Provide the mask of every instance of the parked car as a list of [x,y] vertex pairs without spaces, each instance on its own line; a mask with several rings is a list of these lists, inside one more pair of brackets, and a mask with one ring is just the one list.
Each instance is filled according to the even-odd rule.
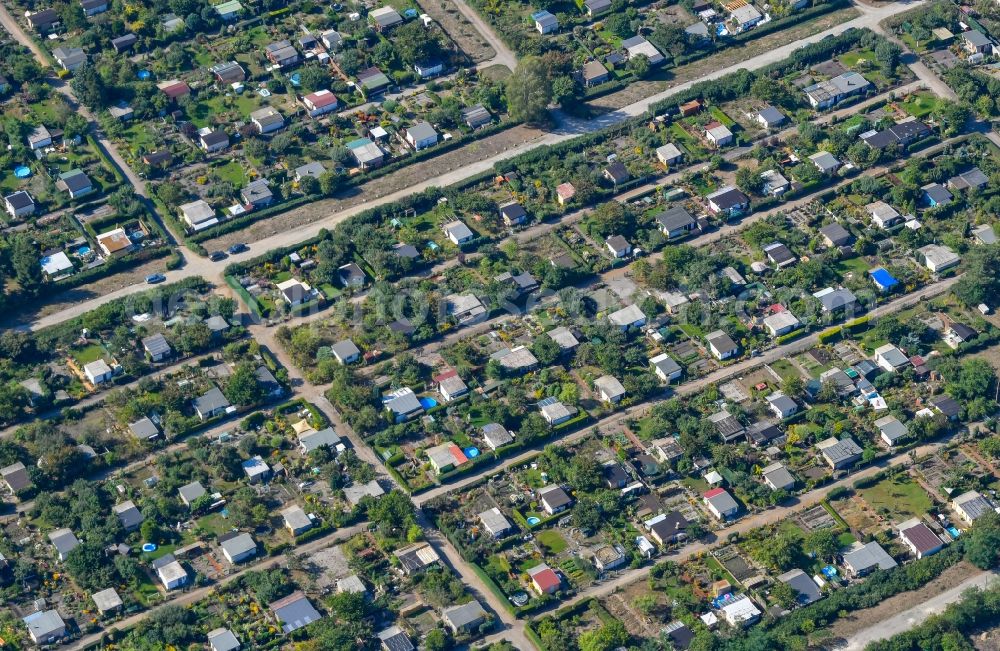
[[225,252],[221,251],[213,251],[209,256],[210,261],[219,261],[225,259],[227,256]]
[[237,254],[248,250],[250,248],[244,243],[238,243],[229,247],[228,252],[230,254]]
[[147,284],[154,284],[161,283],[166,281],[166,276],[159,273],[146,276],[145,280]]

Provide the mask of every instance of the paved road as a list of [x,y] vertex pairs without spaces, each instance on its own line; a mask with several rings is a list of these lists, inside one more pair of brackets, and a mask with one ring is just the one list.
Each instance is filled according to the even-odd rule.
[[874,642],[888,638],[911,629],[920,624],[933,615],[941,614],[948,605],[960,600],[965,591],[975,588],[983,589],[996,585],[1000,579],[1000,575],[995,571],[985,571],[968,579],[959,585],[895,615],[855,634],[848,639],[845,644],[836,648],[845,651],[861,651]]

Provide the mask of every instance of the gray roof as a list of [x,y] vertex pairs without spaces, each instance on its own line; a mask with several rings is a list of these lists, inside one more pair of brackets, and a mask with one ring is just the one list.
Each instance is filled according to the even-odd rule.
[[758,112],[759,117],[769,125],[774,125],[782,123],[785,119],[785,116],[776,108],[772,106],[766,106]]
[[294,504],[280,512],[286,524],[294,530],[312,528],[312,521],[304,510],[299,506]]
[[336,343],[331,346],[332,353],[340,360],[344,360],[360,354],[360,350],[349,338]]
[[860,456],[863,451],[849,436],[839,441],[832,437],[818,445],[826,458],[833,464],[838,464]]
[[961,34],[961,37],[967,42],[975,47],[980,48],[990,45],[991,41],[988,37],[978,30],[970,30]]
[[507,429],[502,425],[498,423],[490,423],[482,426],[482,431],[484,438],[488,438],[491,447],[500,447],[513,441],[513,437]]
[[129,500],[113,507],[113,511],[118,517],[123,527],[127,529],[132,529],[138,526],[143,522],[144,518],[142,514],[135,505],[133,501]]
[[142,338],[142,344],[145,350],[153,357],[158,357],[171,354],[172,350],[167,340],[163,334],[159,333]]
[[386,408],[399,415],[407,415],[416,411],[419,411],[422,407],[416,395],[410,390],[405,392],[401,392],[393,396],[384,403]]
[[513,528],[510,522],[496,506],[483,512],[478,515],[480,521],[493,535],[508,531]]
[[797,404],[793,399],[782,393],[780,394],[773,394],[767,398],[768,403],[783,413],[797,409]]
[[787,468],[780,463],[776,462],[766,467],[762,470],[762,476],[771,484],[777,488],[784,488],[794,485],[795,481],[794,477]]
[[843,554],[843,559],[845,563],[850,565],[856,572],[860,572],[877,567],[881,569],[891,569],[897,565],[894,559],[876,542],[872,541],[864,545],[859,548]]
[[680,366],[675,360],[665,353],[664,353],[650,359],[650,362],[665,375],[669,377],[671,375],[681,370]]
[[67,528],[62,528],[49,533],[49,539],[52,544],[60,555],[66,555],[80,544],[80,542],[72,531]]
[[422,121],[413,125],[407,129],[407,133],[416,143],[426,139],[437,138],[438,135],[435,129],[426,121]]
[[65,629],[65,624],[58,612],[54,610],[37,612],[24,617],[22,621],[26,624],[30,633],[34,639],[44,640],[54,633]]
[[681,206],[674,206],[657,215],[656,220],[664,230],[671,231],[691,226],[695,223],[695,219],[686,209]]
[[486,613],[478,601],[474,599],[465,604],[445,609],[442,614],[443,618],[456,628],[461,629],[473,625],[484,617]]
[[214,387],[195,400],[193,404],[196,410],[201,413],[208,413],[229,407],[230,403],[218,387]]
[[706,341],[721,353],[736,350],[738,346],[727,333],[721,330],[717,330],[706,335]]
[[782,574],[777,577],[778,580],[788,585],[797,593],[797,600],[802,605],[806,605],[818,600],[822,597],[817,585],[812,578],[800,569],[796,568]]
[[205,488],[199,481],[195,481],[179,488],[178,491],[182,499],[188,504],[190,504],[207,493]]
[[245,186],[241,191],[241,198],[248,203],[254,203],[273,198],[273,193],[269,187],[268,180],[264,178],[258,178]]
[[322,618],[321,614],[316,610],[302,591],[297,591],[288,596],[270,604],[269,608],[273,613],[282,626],[282,630],[287,634]]
[[237,651],[240,647],[240,643],[232,631],[226,628],[218,628],[208,633],[208,641],[213,651]]
[[320,161],[314,161],[300,166],[295,169],[295,173],[297,177],[302,178],[308,176],[318,178],[325,173],[326,169]]
[[893,416],[887,416],[875,421],[875,426],[879,428],[881,434],[892,442],[907,436],[908,430],[905,425]]
[[825,226],[820,229],[820,233],[830,240],[834,246],[844,244],[850,241],[851,237],[850,233],[842,224],[835,222]]
[[609,375],[605,375],[594,380],[594,387],[612,399],[625,395],[626,391],[624,387],[620,381],[614,377]]
[[377,633],[377,636],[381,642],[384,649],[388,651],[412,651],[414,647],[408,635],[397,625],[393,625]]
[[573,501],[566,492],[559,485],[549,485],[538,490],[539,498],[543,500],[550,508],[555,509],[569,504]]
[[345,499],[353,506],[358,504],[365,497],[377,498],[384,494],[384,489],[376,478],[364,484],[354,484],[343,489],[345,495]]
[[256,550],[257,544],[249,533],[239,533],[228,537],[220,538],[220,546],[229,556],[234,558],[252,551]]
[[299,442],[306,454],[322,447],[332,447],[337,445],[341,440],[332,427],[328,427],[319,431],[303,435],[299,437]]
[[114,588],[108,588],[92,594],[91,597],[100,612],[105,612],[119,607],[123,605],[122,600]]
[[449,235],[453,235],[456,239],[461,240],[473,237],[473,233],[469,227],[460,221],[456,220],[443,226],[444,231]]
[[843,288],[831,289],[829,291],[823,290],[812,295],[820,300],[824,310],[832,312],[855,304],[857,300],[855,296],[849,289]]
[[205,325],[214,332],[218,332],[226,330],[231,327],[228,321],[220,315],[214,315],[205,320]]

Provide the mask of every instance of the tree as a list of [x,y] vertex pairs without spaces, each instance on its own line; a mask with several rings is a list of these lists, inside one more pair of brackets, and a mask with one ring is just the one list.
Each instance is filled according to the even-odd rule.
[[513,119],[529,123],[538,123],[547,122],[549,118],[547,108],[552,99],[552,89],[548,76],[548,71],[539,57],[529,56],[522,59],[513,73],[508,78],[505,86],[509,112]]
[[622,38],[626,38],[632,35],[634,32],[631,25],[631,21],[625,13],[615,13],[604,20],[604,26],[607,31]]
[[740,167],[737,171],[735,178],[737,187],[747,194],[760,194],[764,184],[759,171],[757,169],[749,167]]
[[770,589],[770,594],[783,608],[790,609],[796,604],[798,597],[797,591],[788,584],[778,580]]
[[991,244],[971,248],[964,258],[965,272],[953,288],[955,296],[966,305],[972,307],[987,301],[995,301],[995,297],[1000,296],[1000,244]]
[[626,645],[630,637],[628,632],[620,621],[614,620],[606,623],[597,629],[584,632],[579,637],[578,643],[580,651],[609,651]]
[[452,642],[449,636],[445,630],[440,628],[435,628],[428,632],[424,639],[424,648],[428,651],[446,651],[452,648]]
[[224,393],[231,403],[241,406],[247,406],[260,403],[264,397],[264,390],[258,382],[255,371],[252,365],[248,363],[244,363],[237,366],[237,367],[227,381]]
[[567,75],[556,77],[552,84],[552,88],[553,100],[563,106],[568,101],[573,100],[577,95],[579,90],[576,81],[571,77]]
[[987,511],[977,519],[965,537],[965,552],[967,560],[982,569],[992,569],[1000,560],[1000,515],[993,512]]
[[400,58],[410,67],[416,64],[426,64],[440,59],[442,55],[442,46],[440,41],[433,36],[434,32],[425,28],[420,21],[411,21],[395,29],[393,36],[393,41]]
[[381,528],[396,528],[404,531],[415,522],[413,504],[406,495],[394,489],[383,496],[367,509],[370,520]]
[[886,39],[880,39],[874,50],[875,57],[878,62],[881,69],[882,73],[888,76],[893,74],[899,62],[901,51],[899,47]]
[[18,283],[25,292],[32,293],[39,287],[42,281],[42,272],[40,264],[40,258],[38,247],[26,233],[19,233],[13,239],[10,255],[10,263],[16,279]]
[[534,340],[531,346],[531,352],[539,361],[542,367],[547,367],[554,363],[559,357],[562,351],[559,345],[547,334],[543,334]]
[[85,105],[92,109],[99,109],[104,107],[107,94],[104,82],[96,68],[88,63],[86,63],[75,71],[70,84],[75,95]]
[[648,75],[651,69],[651,65],[649,59],[644,55],[631,56],[627,64],[628,70],[638,79],[643,79]]
[[830,529],[819,529],[810,533],[806,538],[804,542],[804,549],[815,554],[819,559],[826,560],[831,558],[839,551],[839,545],[836,538]]

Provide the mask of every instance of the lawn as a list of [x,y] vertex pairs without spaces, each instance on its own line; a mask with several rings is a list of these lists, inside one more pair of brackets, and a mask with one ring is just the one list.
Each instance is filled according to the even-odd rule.
[[728,128],[732,128],[736,124],[734,120],[729,117],[722,109],[715,106],[709,108],[710,114],[719,122]]
[[941,102],[931,93],[927,92],[918,92],[907,97],[906,100],[900,103],[900,107],[909,114],[917,118],[922,118],[936,111]]
[[801,378],[801,375],[796,367],[791,362],[786,359],[779,359],[769,366],[785,381],[796,378]]
[[197,520],[196,525],[206,532],[213,533],[217,537],[228,532],[232,529],[232,525],[219,513],[212,513]]
[[912,517],[918,517],[932,508],[933,502],[921,486],[905,474],[891,479],[886,479],[871,487],[860,491],[861,496],[876,510],[883,513],[888,512],[891,518],[898,521]]
[[107,354],[103,347],[97,344],[90,344],[85,347],[73,349],[72,356],[77,363],[81,367],[104,357]]
[[840,60],[843,65],[849,68],[855,68],[862,59],[872,62],[875,61],[875,55],[873,51],[869,50],[864,50],[862,51],[852,51],[840,56]]
[[852,273],[858,276],[863,276],[871,267],[864,258],[859,256],[840,260],[837,264],[837,271],[841,276]]
[[547,529],[536,533],[536,540],[540,546],[542,546],[547,554],[557,555],[563,552],[568,546],[566,541],[556,529]]
[[234,187],[239,188],[245,185],[246,179],[245,173],[242,164],[237,160],[231,160],[225,164],[214,168],[214,172],[218,175],[221,181],[232,183]]

